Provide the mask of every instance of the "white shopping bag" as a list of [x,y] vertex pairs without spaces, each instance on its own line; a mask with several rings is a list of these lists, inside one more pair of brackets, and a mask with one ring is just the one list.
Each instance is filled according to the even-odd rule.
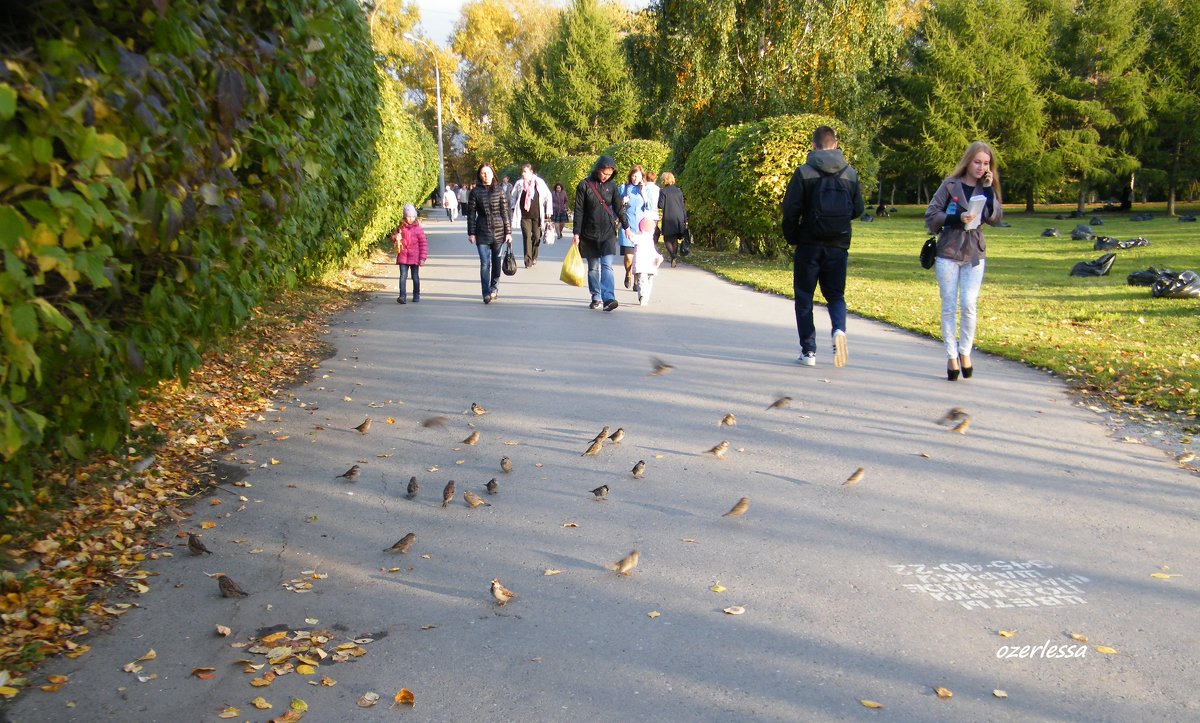
[[547,224],[543,233],[542,242],[548,245],[553,245],[557,239],[554,226],[551,224]]

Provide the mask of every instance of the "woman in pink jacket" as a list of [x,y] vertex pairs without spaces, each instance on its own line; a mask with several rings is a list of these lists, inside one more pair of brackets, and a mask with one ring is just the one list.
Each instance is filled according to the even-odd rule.
[[413,303],[420,303],[420,286],[419,267],[427,260],[427,241],[416,210],[412,203],[404,206],[404,220],[392,236],[394,247],[397,254],[396,261],[399,267],[399,290],[398,303],[406,305],[406,282],[410,271],[413,283]]

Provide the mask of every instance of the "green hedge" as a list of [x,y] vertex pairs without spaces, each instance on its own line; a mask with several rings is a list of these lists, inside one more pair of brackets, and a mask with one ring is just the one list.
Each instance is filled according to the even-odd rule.
[[412,203],[419,208],[437,186],[439,177],[437,146],[433,135],[413,116],[405,110],[403,98],[405,88],[380,71],[382,128],[376,141],[376,160],[370,184],[360,200],[373,210],[355,248],[355,257],[364,254],[372,245],[382,242],[386,233],[399,224],[403,216],[403,205]]
[[343,264],[360,246],[379,199],[367,193],[378,151],[380,90],[366,23],[356,0],[248,0],[234,4],[212,0],[167,3],[49,0],[38,5],[40,25],[0,68],[0,207],[0,479],[0,508],[29,497],[35,461],[59,449],[78,458],[94,448],[115,449],[128,431],[128,409],[142,386],[163,378],[187,378],[203,343],[241,321],[270,288],[314,277]]
[[617,166],[616,175],[618,183],[624,182],[632,166],[636,164],[642,165],[644,170],[658,173],[662,171],[670,154],[670,148],[665,144],[657,141],[634,139],[615,143],[604,149],[601,153],[612,157],[616,162]]
[[690,227],[700,242],[719,246],[737,244],[742,250],[772,256],[785,252],[787,247],[781,232],[781,203],[788,184],[796,168],[804,162],[811,147],[812,132],[820,125],[829,125],[838,130],[840,145],[848,160],[859,173],[861,189],[868,195],[873,187],[877,166],[866,145],[855,132],[833,118],[808,114],[779,116],[755,122],[714,130],[694,148],[678,181],[687,201]]
[[598,155],[576,155],[570,156],[546,163],[538,172],[551,188],[557,183],[561,183],[571,198],[577,184],[589,175],[597,159]]

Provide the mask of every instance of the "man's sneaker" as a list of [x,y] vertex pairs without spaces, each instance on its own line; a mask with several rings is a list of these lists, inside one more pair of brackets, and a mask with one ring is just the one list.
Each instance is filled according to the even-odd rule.
[[614,299],[609,301],[604,304],[604,311],[609,312],[617,309],[619,305],[617,301]]
[[808,352],[806,353],[802,353],[796,360],[798,364],[805,366],[812,367],[816,367],[816,356],[815,352]]
[[836,330],[833,334],[834,356],[834,367],[844,367],[848,360],[847,338],[845,332],[841,330]]

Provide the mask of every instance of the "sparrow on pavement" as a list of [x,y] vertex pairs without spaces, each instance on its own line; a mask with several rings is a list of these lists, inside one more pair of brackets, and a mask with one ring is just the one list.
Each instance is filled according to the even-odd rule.
[[199,536],[193,533],[188,533],[188,547],[192,555],[208,554],[212,554],[210,551],[201,540]]
[[651,358],[652,369],[649,375],[654,376],[660,376],[669,372],[675,368],[673,365],[669,364],[658,358]]
[[462,441],[463,444],[471,445],[475,445],[479,441],[480,437],[480,432],[477,430],[472,432],[469,436]]
[[749,502],[748,497],[742,497],[729,511],[721,516],[731,516],[738,517],[744,514],[748,510]]
[[631,471],[632,476],[636,479],[643,479],[646,465],[645,460],[639,460],[634,466]]
[[467,490],[462,494],[467,505],[471,508],[475,508],[482,505],[485,506],[490,506],[492,505],[484,500],[472,491]]
[[501,608],[509,601],[517,597],[517,593],[509,590],[502,585],[498,579],[491,580],[491,593],[493,597],[497,602]]
[[419,484],[416,476],[412,476],[408,484],[406,497],[411,500],[417,496],[419,489]]
[[595,440],[581,456],[596,456],[600,453],[603,444],[601,440]]
[[721,425],[728,426],[736,426],[737,421],[735,416],[731,413],[724,416],[721,420]]
[[767,410],[776,409],[781,409],[787,406],[793,399],[789,396],[782,396],[767,406]]
[[471,411],[474,415],[479,416],[487,413],[486,409],[480,405],[472,401],[471,407]]
[[223,573],[217,574],[220,593],[224,597],[248,596],[248,593],[241,589],[233,580]]
[[450,480],[445,487],[443,493],[443,500],[442,507],[446,508],[455,495],[455,484],[453,480]]
[[865,468],[859,467],[847,478],[843,485],[854,485],[859,483],[865,476]]
[[607,496],[609,489],[608,485],[603,485],[590,491],[597,499],[601,499]]
[[416,536],[414,532],[409,532],[403,537],[387,549],[386,547],[383,551],[393,551],[402,554],[407,554],[415,542]]
[[616,431],[611,434],[608,438],[613,444],[618,444],[622,441],[625,436],[625,431],[623,427],[619,427]]
[[959,407],[952,407],[938,422],[938,424],[943,425],[954,424],[970,418],[970,416],[966,411]]
[[360,466],[356,464],[343,473],[337,476],[337,478],[343,478],[350,482],[355,482],[360,471]]
[[707,451],[707,453],[712,455],[719,459],[723,459],[724,456],[729,447],[729,443],[726,439],[722,441]]
[[511,472],[513,468],[512,463],[509,457],[504,456],[500,462],[500,466],[503,472],[507,474]]
[[498,494],[499,489],[497,479],[493,478],[487,482],[486,487],[488,494],[493,495]]
[[617,562],[609,566],[609,569],[614,570],[619,574],[627,577],[637,565],[640,558],[640,554],[638,550],[633,550],[628,555]]
[[362,434],[367,434],[370,428],[372,423],[372,419],[368,416],[363,422],[353,428]]

